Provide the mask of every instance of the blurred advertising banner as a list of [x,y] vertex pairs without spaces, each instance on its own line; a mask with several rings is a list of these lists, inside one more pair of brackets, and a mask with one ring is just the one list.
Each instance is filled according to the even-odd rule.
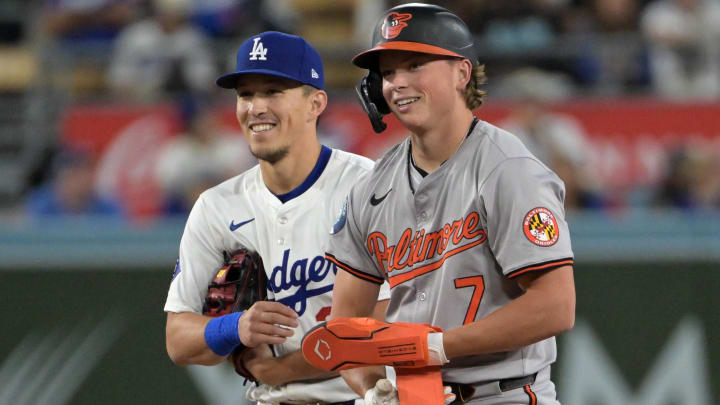
[[[45,266],[23,271],[0,270],[0,291],[6,304],[0,309],[4,325],[0,338],[0,404],[152,404],[244,404],[243,380],[225,365],[212,367],[177,367],[168,359],[165,347],[165,316],[163,309],[172,268],[170,264],[164,268],[127,267],[124,271],[109,271],[105,268],[75,270],[71,267]],[[672,264],[656,263],[580,265],[576,266],[577,321],[574,329],[558,338],[559,361],[553,368],[553,378],[563,405],[711,405],[720,400],[720,326],[717,321],[720,298],[711,288],[720,284],[720,275],[716,265],[682,262]]]
[[161,198],[159,189],[154,177],[155,169],[161,149],[168,141],[179,132],[179,115],[170,105],[143,107],[124,105],[109,105],[107,106],[76,106],[67,110],[61,121],[61,140],[64,146],[90,153],[94,158],[96,166],[96,188],[101,195],[111,196],[119,201],[126,207],[131,217],[144,218],[156,215],[160,210]]
[[[529,103],[495,103],[490,101],[475,112],[480,118],[515,133],[517,117],[527,116],[528,112],[540,109],[561,124],[556,142],[561,146],[562,152],[583,165],[589,167],[606,189],[624,191],[632,188],[656,185],[672,163],[672,155],[685,147],[697,154],[704,154],[714,161],[720,160],[720,104],[674,103],[655,101],[581,101],[549,105],[533,105]],[[115,195],[129,205],[130,216],[141,217],[157,215],[160,197],[157,185],[152,176],[160,152],[181,129],[181,113],[171,105],[140,107],[125,105],[103,106],[77,106],[67,109],[61,123],[61,141],[68,145],[90,151],[97,157],[97,186],[100,192]],[[320,120],[320,136],[323,143],[376,159],[391,146],[401,141],[408,134],[393,116],[384,117],[389,127],[383,134],[374,134],[367,118],[356,102],[347,100],[332,102]],[[241,137],[233,106],[224,106],[214,112],[223,131]],[[561,133],[569,128],[576,134],[566,140]]]
[[[695,103],[672,103],[657,101],[626,101],[620,100],[596,101],[580,100],[541,107],[548,112],[575,122],[587,138],[586,150],[588,162],[607,187],[627,188],[639,185],[654,185],[665,170],[672,153],[680,148],[687,147],[712,153],[716,158],[720,158],[720,103],[703,104]],[[360,108],[352,104],[331,106],[328,120],[350,134],[354,152],[378,158],[384,151],[404,138],[407,134],[394,117],[385,117],[389,129],[381,135],[374,134],[366,117]],[[509,130],[506,126],[508,118],[523,107],[522,103],[497,103],[490,101],[474,112],[480,119]]]

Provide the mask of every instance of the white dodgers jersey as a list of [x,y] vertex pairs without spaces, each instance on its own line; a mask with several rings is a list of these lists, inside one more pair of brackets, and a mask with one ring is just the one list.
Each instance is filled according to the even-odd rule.
[[[330,314],[332,292],[337,266],[323,257],[331,229],[352,186],[373,168],[372,161],[363,157],[323,146],[318,162],[306,180],[290,193],[275,196],[264,184],[259,165],[204,192],[195,204],[189,216],[181,242],[178,262],[173,276],[164,310],[168,312],[201,312],[208,285],[223,264],[223,252],[231,252],[244,247],[260,254],[268,277],[268,297],[282,303],[297,311],[299,324],[293,336],[280,345],[274,345],[275,354],[280,356],[300,349],[302,338],[307,331]],[[338,378],[310,385],[319,387],[303,391],[319,400],[338,402],[358,397]],[[389,299],[389,289],[386,285],[381,291],[379,300]]]
[[[450,330],[483,318],[522,294],[522,290],[512,278],[531,271],[548,270],[573,263],[569,232],[564,217],[564,184],[554,173],[531,154],[515,136],[480,120],[454,154],[436,170],[422,177],[412,165],[409,139],[393,148],[378,161],[371,175],[364,178],[352,191],[348,199],[344,224],[331,238],[327,257],[347,271],[363,279],[378,283],[389,279],[391,296],[387,315],[388,321],[428,323]],[[525,376],[540,370],[555,360],[556,349],[553,337],[514,351],[455,358],[442,369],[444,380],[461,383],[477,383]]]

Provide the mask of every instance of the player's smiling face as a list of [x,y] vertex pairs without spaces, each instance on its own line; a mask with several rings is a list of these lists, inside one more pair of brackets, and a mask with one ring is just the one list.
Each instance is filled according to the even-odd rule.
[[248,74],[240,77],[236,88],[237,94],[237,102],[236,115],[254,156],[259,159],[274,163],[280,160],[288,154],[296,136],[302,134],[310,116],[309,112],[312,108],[309,96],[304,92],[302,84],[296,81],[273,76],[257,74]]
[[379,57],[379,67],[383,80],[383,94],[391,110],[398,118],[404,126],[410,129],[431,127],[435,123],[441,123],[444,117],[449,117],[452,110],[457,104],[458,96],[453,80],[455,68],[453,64],[457,59],[434,55],[405,51],[381,51]]
[[382,51],[378,60],[381,74],[383,78],[383,95],[391,110],[406,127],[424,127],[447,115],[447,111],[452,107],[455,94],[453,87],[449,80],[452,73],[452,65],[446,57],[414,52],[402,51]]

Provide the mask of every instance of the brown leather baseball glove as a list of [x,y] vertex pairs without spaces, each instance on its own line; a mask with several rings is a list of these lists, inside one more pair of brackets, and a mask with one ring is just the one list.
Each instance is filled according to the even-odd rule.
[[[267,278],[261,258],[257,252],[252,252],[246,249],[241,249],[231,254],[225,253],[225,265],[219,269],[215,277],[209,285],[203,308],[203,314],[212,317],[217,317],[233,312],[244,311],[250,308],[255,302],[267,300]],[[257,381],[243,365],[243,351],[247,348],[240,346],[231,354],[231,359],[237,373],[251,381]]]

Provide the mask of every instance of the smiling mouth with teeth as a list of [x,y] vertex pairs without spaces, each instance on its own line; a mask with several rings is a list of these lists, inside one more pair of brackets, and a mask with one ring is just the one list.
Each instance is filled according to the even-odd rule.
[[413,97],[415,98],[410,98],[397,101],[396,104],[396,105],[401,106],[409,104],[414,102],[418,100],[420,98],[418,97]]
[[275,125],[273,124],[254,124],[256,125],[251,125],[250,128],[253,132],[262,132],[267,131],[275,127]]

